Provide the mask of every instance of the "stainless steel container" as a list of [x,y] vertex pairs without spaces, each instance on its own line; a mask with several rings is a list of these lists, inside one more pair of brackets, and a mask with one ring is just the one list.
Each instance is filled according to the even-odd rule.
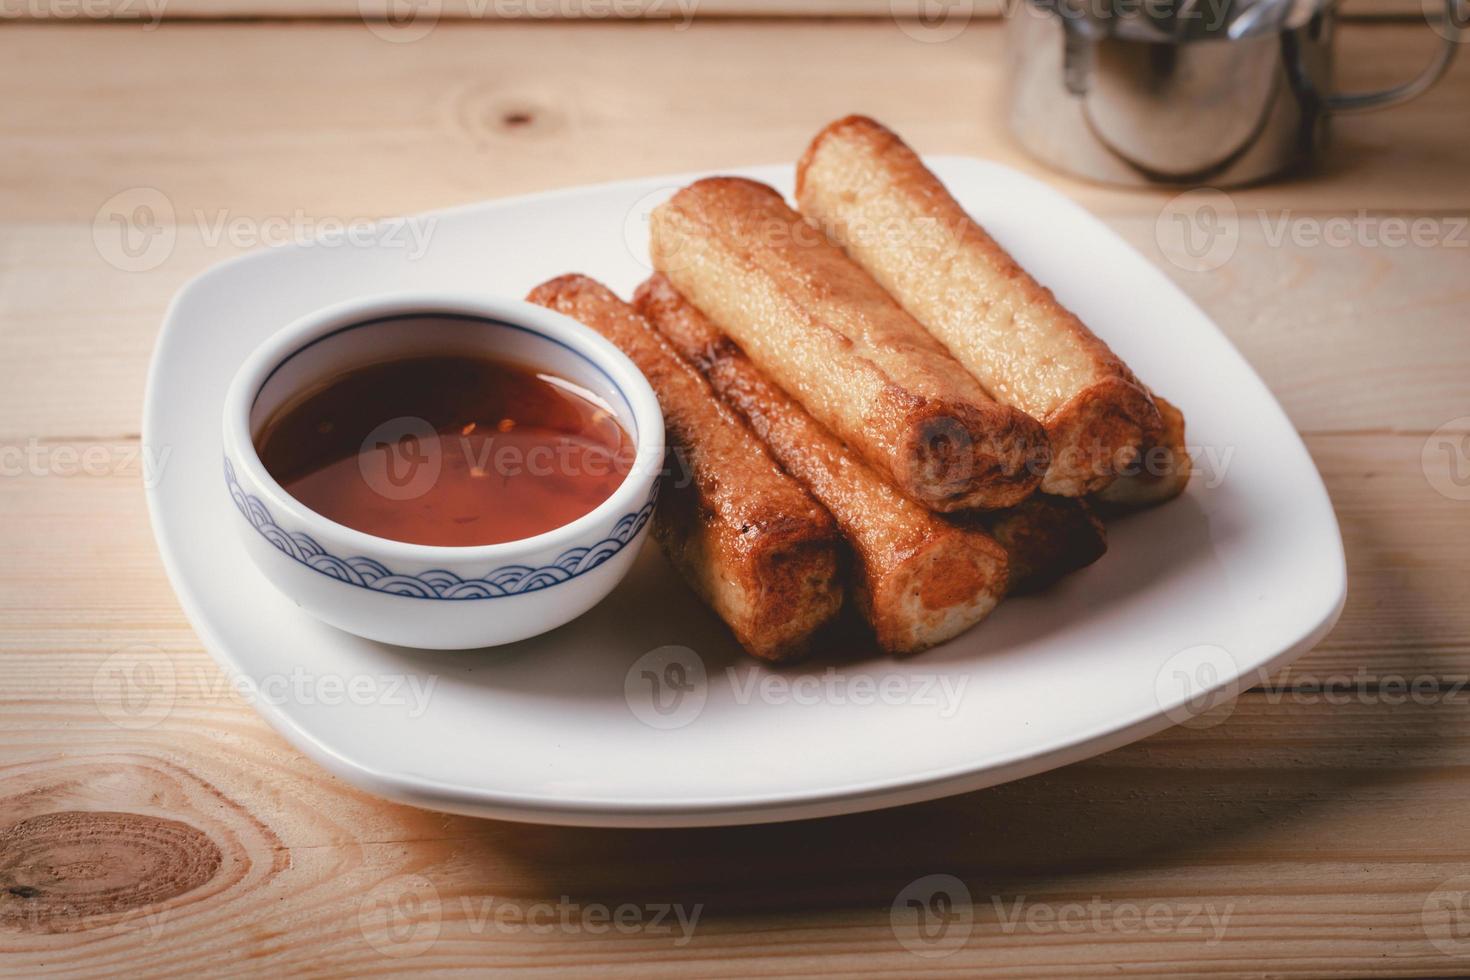
[[1306,0],[1018,0],[1008,16],[1009,123],[1022,146],[1046,163],[1082,177],[1117,184],[1205,184],[1229,186],[1262,180],[1308,163],[1323,145],[1331,115],[1398,104],[1429,88],[1451,64],[1460,34],[1455,0],[1447,0],[1443,17],[1430,20],[1443,42],[1431,63],[1413,81],[1379,92],[1345,94],[1331,91],[1332,44],[1337,7]]

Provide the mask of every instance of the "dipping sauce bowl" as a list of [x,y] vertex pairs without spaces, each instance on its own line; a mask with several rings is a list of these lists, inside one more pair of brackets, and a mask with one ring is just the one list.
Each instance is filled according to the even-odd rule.
[[[594,331],[560,314],[523,301],[476,296],[397,294],[350,301],[307,315],[272,336],[243,363],[227,392],[223,420],[223,480],[239,514],[238,527],[248,555],[274,586],[312,615],[336,627],[370,639],[419,648],[462,649],[509,643],[548,631],[584,613],[608,594],[627,572],[648,530],[664,455],[664,421],[651,386],[627,357]],[[332,519],[298,501],[268,470],[258,449],[262,435],[280,415],[352,372],[419,358],[474,358],[521,366],[583,395],[609,414],[628,436],[634,452],[627,474],[602,502],[558,527],[515,540],[471,546],[430,545],[373,534]],[[443,433],[412,413],[385,420],[362,441],[358,493],[381,494],[385,508],[415,506],[471,446],[458,429]],[[484,507],[507,507],[507,496],[495,493],[501,465],[524,467],[525,459],[497,453],[481,432],[474,446],[476,469],[488,467]]]

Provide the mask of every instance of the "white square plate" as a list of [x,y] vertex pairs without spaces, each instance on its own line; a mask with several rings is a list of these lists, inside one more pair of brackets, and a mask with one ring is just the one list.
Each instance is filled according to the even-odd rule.
[[[279,248],[222,264],[194,280],[174,299],[158,342],[149,379],[143,438],[152,453],[171,453],[148,497],[155,530],[173,586],[206,646],[276,729],[329,770],[377,794],[430,808],[517,820],[590,825],[667,826],[751,823],[852,812],[978,789],[1101,753],[1166,727],[1213,703],[1206,690],[1241,690],[1316,643],[1335,622],[1346,592],[1342,545],[1333,510],[1309,454],[1271,393],[1217,328],[1159,271],[1094,218],[1044,184],[994,163],[949,156],[930,163],[963,204],[1028,268],[1111,344],[1147,383],[1182,407],[1202,468],[1181,500],[1114,524],[1106,557],[1042,595],[1007,601],[983,624],[940,648],[904,661],[872,660],[771,671],[748,660],[649,546],[628,579],[600,606],[568,627],[515,646],[460,653],[432,653],[371,643],[318,623],[265,582],[236,541],[236,513],[221,476],[220,417],[226,384],[249,351],[285,323],[326,304],[401,287],[520,296],[545,278],[573,270],[591,274],[626,296],[647,273],[645,216],[653,204],[698,174],[642,180],[467,206],[417,220],[431,233],[422,256],[386,234],[376,244]],[[739,170],[790,193],[790,165]],[[674,666],[645,654],[668,645],[686,647]]]

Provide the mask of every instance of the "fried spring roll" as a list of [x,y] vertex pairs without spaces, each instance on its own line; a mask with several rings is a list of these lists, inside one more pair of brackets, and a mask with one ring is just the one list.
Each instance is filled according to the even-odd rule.
[[1010,582],[1006,551],[984,529],[955,526],[904,497],[772,381],[711,321],[678,293],[668,279],[658,273],[639,287],[633,304],[749,423],[784,469],[798,479],[834,515],[856,556],[854,595],[882,650],[895,654],[915,653],[953,637],[989,614]]
[[570,275],[548,281],[532,290],[527,299],[577,319],[612,341],[630,357],[653,386],[665,418],[669,458],[680,465],[663,480],[652,531],[673,565],[731,629],[748,653],[767,660],[786,659],[804,653],[813,633],[837,614],[842,598],[838,560],[840,537],[831,516],[772,460],[758,437],[719,399],[707,383],[634,310],[600,284],[584,276]]
[[831,237],[964,365],[991,396],[1043,422],[1050,440],[1053,458],[1040,487],[1043,492],[1076,497],[1105,487],[1161,426],[1159,414],[1146,390],[1110,348],[1029,275],[964,210],[914,152],[894,134],[871,119],[855,116],[836,121],[817,135],[797,167],[797,200],[802,213]]
[[1154,399],[1162,416],[1163,428],[1144,448],[1139,458],[1115,480],[1093,497],[1105,516],[1155,506],[1177,497],[1186,488],[1192,472],[1192,461],[1185,444],[1185,422],[1181,411],[1171,403],[1155,394]]
[[995,400],[865,273],[800,218],[771,187],[740,178],[709,178],[686,187],[652,213],[651,250],[655,265],[691,303],[718,323],[762,370],[810,413],[910,497],[935,510],[1005,507],[1025,498],[1036,486],[1050,459],[1045,434],[1036,420]]
[[1107,551],[1104,526],[1081,499],[1036,494],[1015,507],[985,515],[984,524],[1008,553],[1010,572],[1007,594],[1021,594],[1042,589],[1068,574],[1093,563]]

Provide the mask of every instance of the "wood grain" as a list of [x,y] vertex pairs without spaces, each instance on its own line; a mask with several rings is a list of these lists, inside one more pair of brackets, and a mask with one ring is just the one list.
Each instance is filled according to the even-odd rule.
[[[12,148],[11,165],[0,172],[0,199],[8,222],[65,222],[80,234],[111,196],[134,187],[159,188],[188,225],[201,210],[209,223],[223,207],[236,217],[406,215],[484,198],[652,174],[794,160],[818,127],[857,108],[890,123],[925,152],[985,156],[1036,174],[1101,215],[1157,215],[1174,195],[1167,191],[1105,188],[1054,175],[1020,153],[1002,123],[1003,47],[1000,29],[979,27],[944,43],[922,43],[887,23],[706,23],[678,32],[668,24],[499,24],[448,26],[415,43],[392,44],[353,24],[166,24],[152,32],[100,26],[24,25],[0,31],[0,77],[28,97],[0,102],[0,122]],[[1317,175],[1255,188],[1237,199],[1251,209],[1300,214],[1470,213],[1470,151],[1463,138],[1470,59],[1460,59],[1440,86],[1402,108],[1338,120],[1335,146]],[[1342,31],[1338,77],[1343,88],[1376,88],[1413,75],[1435,38],[1421,25],[1353,26]]]
[[[1468,431],[1470,256],[1450,228],[1470,213],[1469,62],[1426,98],[1393,112],[1341,121],[1337,154],[1316,178],[1233,193],[1235,254],[1205,273],[1159,228],[1174,195],[1089,187],[1047,173],[1017,154],[998,123],[999,31],[977,23],[951,43],[923,45],[881,18],[866,23],[638,25],[441,25],[423,42],[389,45],[357,24],[24,25],[0,29],[0,79],[22,98],[0,100],[0,348],[0,506],[6,533],[0,595],[0,973],[386,973],[425,969],[658,976],[840,974],[1421,976],[1470,974],[1470,855],[1461,840],[1470,801],[1470,522],[1456,457],[1424,450],[1434,430]],[[1306,436],[1342,521],[1350,574],[1349,602],[1337,630],[1288,671],[1202,720],[1091,761],[992,790],[898,810],[789,825],[675,832],[569,830],[472,820],[389,805],[348,787],[284,744],[222,678],[181,615],[154,550],[143,501],[137,427],[147,358],[168,297],[189,277],[238,249],[208,241],[213,216],[369,217],[600,179],[791,158],[817,124],[855,107],[889,120],[927,150],[992,156],[1040,175],[1093,209],[1188,291],[1256,365]],[[158,268],[127,273],[107,263],[92,223],[115,193],[157,187],[172,205],[177,242]],[[1352,26],[1344,35],[1344,84],[1375,85],[1409,74],[1426,52],[1422,27]],[[1439,236],[1427,244],[1392,246],[1355,231],[1343,247],[1303,242],[1299,231],[1365,210],[1368,219],[1427,217]],[[178,0],[171,12],[270,10],[254,0]],[[594,931],[599,915],[625,907],[629,929]],[[665,905],[699,916],[689,941]],[[930,902],[937,882],[963,903]]]
[[[65,700],[7,708],[2,729],[9,758],[28,760],[0,772],[30,812],[119,806],[188,824],[220,850],[221,871],[193,892],[86,918],[84,948],[63,928],[0,931],[7,968],[132,969],[165,974],[245,968],[257,972],[526,969],[677,975],[940,972],[964,976],[1105,975],[1120,969],[1165,975],[1422,976],[1463,972],[1464,910],[1455,903],[1470,857],[1452,838],[1469,796],[1465,690],[1395,704],[1370,696],[1343,705],[1248,696],[1208,729],[1178,729],[1098,759],[988,791],[895,810],[796,824],[729,829],[645,832],[531,827],[427,813],[377,802],[319,773],[240,705],[181,695],[155,728],[119,731],[91,704]],[[944,943],[926,945],[896,899],[939,874],[962,882],[974,917],[952,922]],[[598,935],[588,929],[587,907],[628,908],[628,931]],[[687,942],[668,905],[695,922]],[[0,902],[22,909],[36,898],[10,892]],[[538,907],[569,910],[550,927]]]

